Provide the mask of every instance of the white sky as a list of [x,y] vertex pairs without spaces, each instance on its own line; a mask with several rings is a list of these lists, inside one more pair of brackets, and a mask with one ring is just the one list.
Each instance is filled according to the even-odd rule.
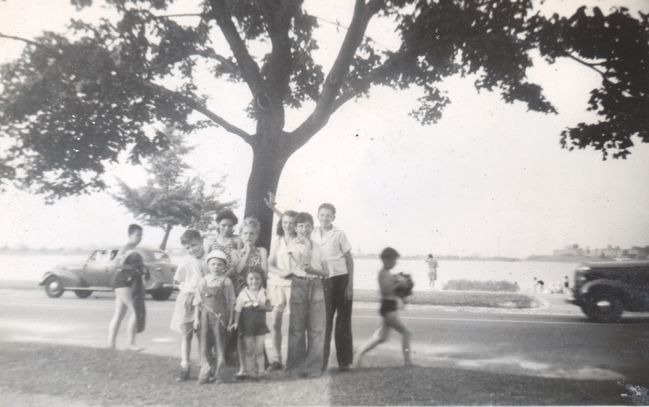
[[[548,115],[526,112],[524,104],[505,105],[495,93],[476,93],[472,79],[453,78],[443,84],[452,101],[440,123],[423,127],[406,114],[415,106],[416,91],[401,92],[383,88],[373,89],[370,99],[349,103],[333,116],[328,125],[289,161],[284,171],[278,197],[280,207],[314,212],[320,202],[331,201],[339,208],[338,225],[346,231],[355,248],[373,253],[390,244],[404,253],[473,254],[517,256],[548,252],[572,243],[599,248],[611,244],[625,247],[649,244],[649,191],[644,180],[649,169],[649,145],[636,145],[629,159],[601,161],[600,153],[591,150],[570,152],[559,148],[560,130],[593,117],[585,111],[589,90],[598,84],[598,76],[566,60],[550,66],[540,62],[530,73],[531,79],[541,84],[560,114]],[[125,226],[134,219],[105,193],[65,199],[47,207],[42,198],[14,190],[0,195],[0,210],[4,214],[0,234],[0,244],[55,247],[118,244],[124,240]],[[242,141],[218,128],[191,135],[189,142],[198,147],[190,158],[190,164],[209,181],[228,175],[226,200],[241,199],[238,214],[242,214],[245,188],[250,169],[251,151]],[[0,4],[0,32],[33,38],[44,29],[59,30],[75,13],[66,0],[30,1],[9,0]],[[254,128],[242,113],[249,94],[240,85],[211,83],[206,77],[201,83],[215,95],[210,107],[251,132]],[[305,7],[315,15],[345,24],[349,21],[352,3],[346,0],[322,1],[305,1]],[[546,1],[544,11],[569,12],[579,4],[599,5],[605,10],[615,3],[649,12],[646,1]],[[344,33],[325,23],[317,33],[321,47],[316,56],[328,67]],[[368,34],[387,47],[395,44],[392,30],[378,20],[371,25]],[[110,173],[138,184],[145,176],[140,169],[120,165]],[[15,58],[23,45],[0,39],[0,62]],[[150,228],[145,231],[145,244],[158,245],[162,232]],[[308,107],[289,116],[289,129],[308,113]],[[94,18],[106,10],[82,12],[86,18]],[[181,230],[173,231],[170,245],[176,246]]]

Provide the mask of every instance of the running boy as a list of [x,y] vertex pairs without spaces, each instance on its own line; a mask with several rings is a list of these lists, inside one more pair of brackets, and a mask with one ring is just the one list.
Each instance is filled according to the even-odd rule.
[[175,284],[179,289],[170,326],[171,329],[181,334],[181,369],[176,381],[185,381],[189,379],[191,344],[193,335],[194,309],[194,300],[198,290],[199,281],[207,272],[207,266],[204,257],[203,238],[198,230],[188,229],[181,236],[180,241],[187,253],[187,256],[183,263],[177,270],[173,279]]
[[405,326],[399,317],[399,297],[395,292],[399,284],[396,278],[390,272],[396,264],[400,254],[394,248],[385,248],[381,254],[381,258],[383,266],[379,272],[378,277],[382,300],[379,312],[382,318],[382,322],[380,327],[374,334],[371,340],[366,344],[360,348],[356,360],[356,368],[361,366],[363,356],[368,352],[380,344],[387,340],[390,328],[394,329],[402,335],[402,349],[405,367],[412,366],[410,351],[410,345],[411,333]]

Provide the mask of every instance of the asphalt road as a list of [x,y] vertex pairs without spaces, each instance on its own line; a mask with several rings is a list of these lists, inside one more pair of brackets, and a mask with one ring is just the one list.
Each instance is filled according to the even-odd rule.
[[[610,380],[649,386],[649,318],[631,316],[616,324],[597,324],[588,322],[580,314],[566,315],[485,312],[421,307],[404,311],[404,318],[414,335],[413,359],[419,366],[442,367],[554,378]],[[105,346],[108,323],[113,311],[113,294],[96,294],[87,299],[78,299],[71,292],[58,299],[47,298],[41,290],[0,290],[0,342],[22,342],[53,343],[99,347]],[[147,329],[138,338],[138,344],[145,347],[144,352],[168,356],[177,356],[179,339],[168,327],[174,301],[158,302],[151,300],[147,302]],[[355,308],[353,321],[355,346],[359,346],[370,337],[379,322],[375,304],[359,304]],[[393,333],[390,341],[369,354],[365,361],[365,366],[400,366],[401,360],[398,334]],[[123,327],[118,340],[118,347],[124,347],[125,334]]]

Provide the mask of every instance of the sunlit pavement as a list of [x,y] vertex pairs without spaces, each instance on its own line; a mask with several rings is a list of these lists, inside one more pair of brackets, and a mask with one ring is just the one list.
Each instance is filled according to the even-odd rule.
[[[598,324],[589,322],[577,312],[566,315],[477,311],[466,308],[459,310],[419,307],[413,307],[404,312],[404,318],[414,335],[413,356],[415,363],[422,366],[443,367],[555,378],[616,380],[627,383],[649,383],[649,319],[644,316],[626,316],[623,322],[614,324]],[[0,341],[53,343],[99,347],[105,347],[108,323],[113,313],[113,294],[95,294],[87,299],[78,299],[71,293],[65,293],[62,298],[53,299],[36,290],[0,290]],[[137,340],[147,353],[169,356],[178,355],[178,336],[168,328],[174,301],[159,302],[151,300],[147,302],[147,327]],[[368,340],[380,321],[375,304],[358,304],[354,311],[354,338],[356,347]],[[401,364],[400,339],[398,333],[393,332],[389,341],[366,356],[364,366],[397,366]],[[117,347],[124,347],[125,330],[122,326]],[[336,365],[332,357],[331,367]]]

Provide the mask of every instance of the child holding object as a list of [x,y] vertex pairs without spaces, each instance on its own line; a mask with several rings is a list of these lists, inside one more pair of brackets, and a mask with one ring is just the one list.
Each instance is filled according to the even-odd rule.
[[379,273],[378,277],[382,300],[379,312],[382,318],[381,326],[374,334],[371,340],[360,348],[356,357],[356,367],[360,367],[365,354],[387,340],[390,329],[394,329],[402,335],[402,349],[405,367],[412,366],[410,351],[411,333],[405,326],[399,317],[400,295],[407,295],[407,292],[411,291],[412,287],[411,285],[404,290],[403,284],[409,284],[412,282],[406,282],[402,283],[399,278],[389,273],[395,266],[400,255],[395,249],[388,247],[381,254],[381,258],[383,266]]
[[266,291],[262,286],[264,271],[258,267],[251,267],[246,274],[247,285],[241,291],[236,300],[234,322],[230,328],[234,330],[239,330],[240,335],[243,339],[243,365],[239,373],[234,376],[238,379],[244,379],[250,376],[257,377],[265,373],[264,345],[265,335],[270,332],[266,324],[266,313],[272,311],[272,307],[266,295]]
[[140,289],[142,284],[142,276],[145,272],[145,268],[142,256],[136,252],[131,252],[123,261],[120,267],[112,280],[111,285],[115,293],[115,308],[113,317],[109,325],[109,333],[108,346],[114,349],[116,346],[116,338],[119,327],[128,309],[130,313],[127,329],[128,341],[127,350],[139,351],[143,349],[135,345],[135,334],[143,331],[143,329],[138,329],[137,311],[134,302],[134,291]]
[[213,250],[206,257],[209,272],[200,281],[198,287],[198,293],[194,301],[195,308],[194,323],[194,329],[200,332],[200,343],[201,365],[198,383],[203,384],[216,380],[225,363],[225,336],[226,330],[233,322],[234,313],[235,295],[232,281],[227,276],[227,254],[220,250]]

